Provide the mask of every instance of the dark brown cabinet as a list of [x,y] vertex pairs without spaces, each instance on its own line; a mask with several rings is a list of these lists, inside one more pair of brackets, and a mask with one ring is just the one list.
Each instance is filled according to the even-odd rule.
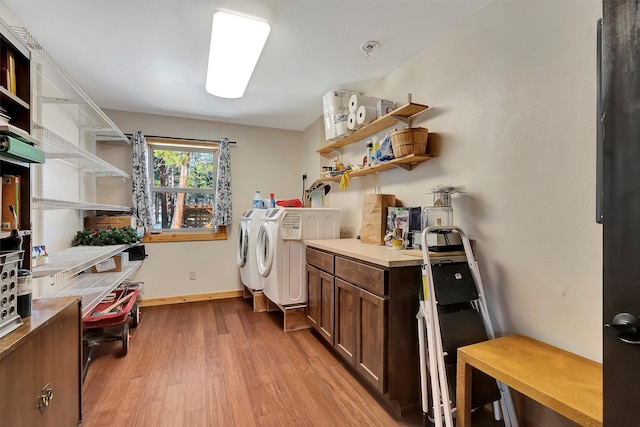
[[77,298],[67,297],[34,301],[34,310],[31,318],[25,319],[25,323],[13,332],[0,340],[0,424],[10,426],[73,427],[78,425],[81,420],[81,349],[80,302]]
[[30,133],[31,129],[31,113],[30,109],[31,95],[30,62],[30,54],[27,48],[20,43],[18,39],[4,24],[0,23],[0,105],[2,113],[6,115],[10,124]]
[[356,327],[357,321],[356,312],[357,288],[344,281],[339,279],[335,279],[335,292],[336,296],[335,303],[335,349],[350,365],[355,366],[356,358]]
[[[420,265],[401,267],[384,267],[330,252],[307,247],[308,319],[316,330],[333,348],[336,353],[389,404],[394,413],[401,415],[419,406],[419,374],[416,315],[418,307],[418,294],[421,283]],[[327,331],[333,331],[333,340],[328,338]]]
[[380,392],[384,393],[386,389],[385,372],[386,363],[385,340],[386,310],[386,300],[361,289],[336,277],[336,320],[335,324],[336,332],[336,350],[364,378],[369,382]]
[[[19,206],[14,206],[18,212],[19,227],[23,240],[22,248],[24,252],[21,268],[31,269],[31,177],[30,162],[41,162],[32,156],[35,152],[41,153],[39,148],[34,147],[31,135],[31,57],[28,49],[4,23],[0,21],[0,134],[9,136],[13,139],[8,147],[3,147],[0,153],[0,176],[7,176],[11,175],[19,177]],[[13,249],[11,241],[0,241],[0,250],[8,250]],[[3,225],[3,229],[0,233],[0,239],[9,238],[9,230]],[[14,143],[18,146],[23,145],[22,149],[13,148]]]
[[333,345],[334,341],[334,308],[333,304],[334,294],[334,279],[332,275],[313,266],[307,265],[308,301],[308,305],[307,318],[310,323],[328,343]]
[[356,370],[380,392],[386,392],[386,381],[385,377],[386,371],[386,338],[385,327],[387,323],[386,314],[386,300],[363,290],[359,289],[357,293],[356,304]]

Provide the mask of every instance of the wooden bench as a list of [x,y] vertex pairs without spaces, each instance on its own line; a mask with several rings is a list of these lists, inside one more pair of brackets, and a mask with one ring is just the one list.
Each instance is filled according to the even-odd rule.
[[525,336],[519,335],[512,335],[459,348],[457,359],[457,381],[456,394],[458,427],[471,427],[471,373],[473,368],[482,371],[512,388],[583,426],[603,426],[602,364]]

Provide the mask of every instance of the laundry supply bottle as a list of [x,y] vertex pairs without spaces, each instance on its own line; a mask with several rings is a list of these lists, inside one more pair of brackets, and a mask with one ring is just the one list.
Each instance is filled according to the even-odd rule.
[[261,200],[261,195],[259,189],[255,194],[253,198],[253,208],[260,208],[262,203]]
[[379,161],[379,148],[380,144],[379,139],[376,135],[372,137],[373,151],[372,155],[373,163],[378,163]]
[[270,206],[271,208],[275,208],[276,206],[275,197],[274,193],[270,193]]

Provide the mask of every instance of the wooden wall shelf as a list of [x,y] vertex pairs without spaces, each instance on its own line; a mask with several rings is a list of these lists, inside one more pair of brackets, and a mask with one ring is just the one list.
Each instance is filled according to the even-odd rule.
[[10,92],[9,91],[9,90],[2,86],[0,86],[0,93],[3,99],[4,100],[12,102],[16,104],[22,108],[26,110],[30,110],[30,105],[26,102]]
[[369,124],[355,131],[351,134],[340,139],[332,142],[315,151],[321,154],[327,154],[368,137],[390,127],[399,122],[408,122],[408,119],[430,108],[426,105],[413,103],[409,103],[375,120]]
[[[433,156],[428,154],[412,154],[410,155],[384,162],[379,164],[354,171],[349,171],[349,177],[352,178],[380,172],[398,167],[409,170],[416,164],[433,158]],[[341,179],[341,175],[331,177],[321,178],[320,181],[327,182],[339,182]]]

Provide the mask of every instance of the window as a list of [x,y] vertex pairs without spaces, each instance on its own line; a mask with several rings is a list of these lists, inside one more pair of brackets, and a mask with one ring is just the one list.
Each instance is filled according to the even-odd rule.
[[153,224],[151,231],[213,231],[212,223],[215,192],[217,153],[217,144],[185,140],[175,140],[156,138],[147,138],[149,149],[149,168],[151,188],[151,204]]

